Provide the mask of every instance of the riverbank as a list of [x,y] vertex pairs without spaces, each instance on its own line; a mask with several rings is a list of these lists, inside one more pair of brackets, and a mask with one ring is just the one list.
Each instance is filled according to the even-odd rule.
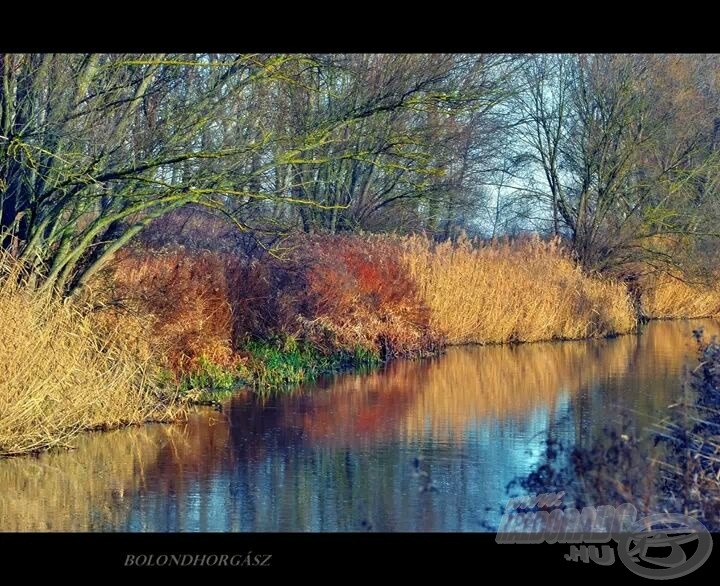
[[0,457],[36,452],[58,446],[67,446],[79,432],[96,429],[107,429],[150,421],[174,421],[182,418],[184,410],[168,387],[161,386],[155,357],[142,351],[143,344],[137,344],[137,337],[143,333],[129,318],[121,322],[106,322],[101,316],[33,291],[22,283],[22,277],[7,256],[0,255],[0,408]]
[[227,389],[233,379],[263,391],[298,384],[330,370],[376,364],[394,358],[430,355],[451,344],[495,344],[610,337],[635,331],[640,319],[705,317],[720,314],[720,292],[708,288],[706,292],[678,280],[646,278],[635,286],[640,288],[639,300],[631,296],[625,283],[608,277],[584,273],[559,242],[534,238],[489,243],[461,239],[456,242],[437,243],[422,237],[354,236],[306,236],[288,241],[282,261],[267,255],[258,261],[231,253],[179,247],[127,250],[118,258],[109,290],[118,298],[141,300],[145,311],[157,318],[153,336],[166,342],[170,370],[190,387]]
[[336,362],[338,357],[360,357],[360,363],[431,354],[450,344],[475,343],[480,344],[602,337],[634,331],[637,324],[634,306],[623,284],[601,276],[584,274],[559,244],[536,239],[490,244],[468,241],[438,244],[421,237],[401,238],[377,236],[313,237],[291,240],[283,258],[243,259],[226,252],[194,251],[185,248],[139,249],[127,250],[118,258],[111,283],[106,288],[112,297],[135,301],[156,318],[153,334],[168,347],[168,366],[181,376],[206,368],[208,363],[233,369],[240,363],[253,371],[270,355],[257,352],[258,344],[274,349],[270,370],[287,362],[276,355],[292,354],[300,345],[303,349],[303,363]]
[[26,287],[7,256],[3,261],[0,313],[6,351],[0,359],[0,455],[20,454],[65,444],[80,431],[144,422],[181,420],[188,402],[211,402],[244,386],[263,393],[290,388],[328,372],[374,366],[395,358],[428,356],[456,344],[494,344],[607,337],[635,331],[641,314],[650,317],[696,317],[720,314],[720,294],[708,288],[699,297],[687,283],[644,280],[639,305],[622,282],[582,271],[558,242],[544,242],[536,238],[509,242],[482,243],[465,240],[438,244],[421,237],[351,236],[314,236],[291,240],[283,257],[253,258],[236,253],[177,247],[135,247],[120,252],[113,266],[93,281],[84,298],[65,305]]

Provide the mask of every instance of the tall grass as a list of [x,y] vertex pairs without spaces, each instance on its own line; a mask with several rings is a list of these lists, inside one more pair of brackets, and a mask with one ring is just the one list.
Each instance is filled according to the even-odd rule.
[[641,300],[643,311],[649,318],[662,319],[671,319],[720,316],[720,286],[717,285],[713,287],[690,283],[668,276],[663,276],[652,279],[646,279],[642,287]]
[[531,239],[514,242],[483,244],[465,238],[456,243],[447,242],[435,245],[425,238],[417,236],[403,240],[404,258],[422,299],[430,309],[432,327],[445,335],[450,344],[478,343],[527,342],[556,339],[577,339],[631,332],[636,326],[635,313],[626,288],[619,282],[583,273],[558,243]]
[[152,356],[141,351],[132,332],[116,323],[112,327],[100,316],[91,312],[82,312],[78,306],[59,302],[50,295],[39,293],[24,285],[20,271],[7,254],[2,254],[0,262],[0,456],[17,455],[66,444],[81,430],[109,428],[151,420],[166,421],[182,416],[182,410],[160,391],[155,384]]

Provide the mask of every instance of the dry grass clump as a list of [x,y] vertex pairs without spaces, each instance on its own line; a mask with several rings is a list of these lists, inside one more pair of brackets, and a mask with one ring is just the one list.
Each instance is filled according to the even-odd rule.
[[705,285],[689,283],[672,277],[667,274],[653,279],[647,279],[642,288],[641,299],[643,310],[648,317],[657,319],[711,317],[720,315],[720,286],[709,287]]
[[41,294],[23,284],[19,270],[7,253],[0,256],[0,398],[0,456],[16,455],[67,444],[72,437],[83,430],[116,427],[150,420],[165,421],[182,416],[182,410],[158,390],[150,357],[139,352],[133,336],[121,327],[109,329],[99,316],[77,305],[62,303],[48,294]]
[[467,239],[436,244],[420,236],[402,240],[405,262],[422,298],[430,310],[432,327],[446,335],[450,344],[475,343],[526,342],[556,339],[578,339],[630,332],[635,328],[636,320],[631,301],[624,285],[616,281],[585,274],[556,241],[543,242],[536,238],[513,242],[485,244]]

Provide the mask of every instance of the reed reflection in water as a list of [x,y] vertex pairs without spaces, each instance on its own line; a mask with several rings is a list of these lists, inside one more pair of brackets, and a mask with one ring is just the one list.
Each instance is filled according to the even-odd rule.
[[185,424],[169,426],[154,425],[82,437],[73,451],[0,461],[0,531],[339,531],[481,531],[497,528],[508,482],[541,464],[546,438],[553,437],[568,445],[588,445],[602,435],[604,426],[625,414],[640,432],[678,397],[683,364],[694,360],[691,330],[702,324],[710,334],[720,332],[717,322],[696,320],[689,322],[654,322],[642,334],[607,340],[450,349],[445,356],[425,361],[398,361],[375,373],[334,376],[290,394],[261,401],[246,393],[230,400],[223,413],[200,411]]

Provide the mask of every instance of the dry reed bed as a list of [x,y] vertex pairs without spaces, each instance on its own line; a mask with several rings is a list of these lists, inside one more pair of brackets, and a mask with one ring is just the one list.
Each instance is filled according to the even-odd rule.
[[134,340],[119,323],[108,329],[106,321],[91,312],[81,312],[78,306],[60,303],[48,295],[40,294],[21,284],[18,272],[8,255],[0,256],[0,396],[0,456],[16,455],[68,444],[70,439],[83,430],[116,427],[150,420],[165,421],[182,416],[182,410],[161,394],[154,383],[152,358],[138,351]]
[[710,286],[685,282],[681,280],[667,276],[647,280],[643,283],[641,297],[642,307],[647,317],[657,319],[675,319],[720,316],[720,285]]
[[424,354],[445,344],[494,343],[601,337],[633,331],[636,325],[634,309],[624,284],[612,280],[584,274],[560,245],[535,239],[504,243],[484,244],[468,240],[437,244],[423,237],[353,236],[296,237],[289,245],[291,252],[281,260],[269,258],[259,262],[222,252],[198,251],[184,248],[124,251],[114,265],[113,296],[139,302],[143,311],[155,317],[154,339],[166,346],[165,354],[174,372],[192,371],[201,356],[219,364],[229,365],[236,361],[244,339],[281,337],[306,340],[323,353],[362,351],[387,357]]
[[545,242],[535,239],[504,243],[484,244],[464,238],[455,244],[448,242],[435,245],[422,236],[402,240],[405,261],[423,299],[430,309],[431,325],[444,334],[450,344],[478,343],[527,342],[556,339],[576,339],[605,336],[633,331],[636,326],[636,319],[630,298],[624,285],[612,280],[584,274],[557,242]]

